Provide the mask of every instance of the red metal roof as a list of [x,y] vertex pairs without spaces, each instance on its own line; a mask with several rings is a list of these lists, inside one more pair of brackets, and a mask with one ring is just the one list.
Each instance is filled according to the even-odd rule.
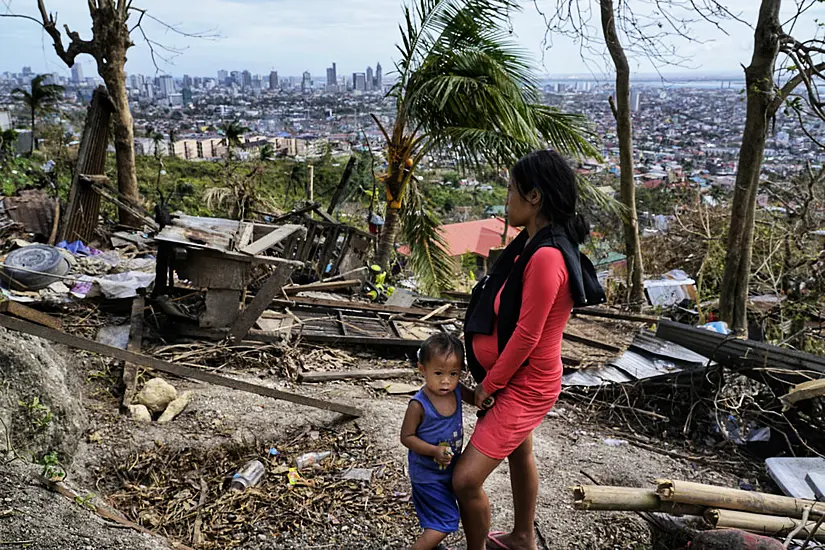
[[[470,252],[486,258],[491,248],[501,246],[501,237],[505,227],[505,222],[503,218],[494,217],[481,220],[445,225],[440,228],[449,256],[454,257]],[[519,234],[519,229],[508,226],[507,244]],[[406,245],[399,248],[398,252],[404,255],[409,255],[409,249]]]

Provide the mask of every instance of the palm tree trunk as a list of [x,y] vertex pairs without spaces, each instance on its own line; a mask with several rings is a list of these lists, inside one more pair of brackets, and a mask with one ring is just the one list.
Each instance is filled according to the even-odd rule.
[[643,269],[635,195],[631,112],[630,107],[630,71],[628,61],[616,31],[613,0],[600,0],[602,28],[606,43],[616,69],[616,102],[613,109],[617,122],[617,132],[619,140],[620,160],[620,200],[626,208],[626,216],[624,220],[624,236],[628,270],[629,295],[628,299],[631,304],[638,305],[644,301],[643,280]]
[[379,243],[375,262],[385,270],[389,270],[389,262],[394,248],[396,236],[399,227],[400,215],[399,209],[391,208],[388,203],[384,224]]
[[34,151],[36,147],[35,126],[35,107],[36,106],[32,105],[31,110],[31,137],[30,152],[30,156],[33,156]]
[[745,70],[747,97],[746,121],[740,151],[727,244],[724,275],[720,291],[720,318],[727,322],[734,333],[741,336],[747,336],[747,311],[748,291],[753,245],[753,239],[757,192],[768,128],[769,113],[773,99],[773,74],[779,49],[779,23],[780,0],[762,0],[761,7],[754,37],[754,50],[751,63]]

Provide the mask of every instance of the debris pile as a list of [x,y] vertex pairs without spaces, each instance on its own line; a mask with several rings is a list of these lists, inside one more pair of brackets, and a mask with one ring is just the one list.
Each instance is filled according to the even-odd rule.
[[[258,443],[213,449],[207,452],[163,447],[131,454],[124,462],[111,465],[111,472],[122,485],[107,499],[131,520],[165,535],[175,541],[201,548],[230,548],[253,542],[271,541],[276,548],[305,548],[318,545],[340,548],[357,546],[365,540],[376,540],[383,548],[411,540],[417,526],[402,465],[378,447],[355,423],[333,428],[306,429],[286,438],[286,443],[277,445]],[[258,459],[266,467],[266,474],[258,485],[239,492],[229,490],[233,475],[246,461]],[[300,469],[295,460],[312,451],[331,452],[329,458]]]

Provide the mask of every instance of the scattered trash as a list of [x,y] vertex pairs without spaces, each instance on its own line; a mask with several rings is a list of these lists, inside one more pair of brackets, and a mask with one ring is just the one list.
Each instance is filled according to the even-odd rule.
[[710,330],[722,334],[726,335],[731,333],[726,322],[722,321],[717,321],[713,322],[710,322],[700,326],[699,328]]
[[373,476],[373,468],[351,468],[343,472],[342,479],[351,480],[370,482]]
[[299,484],[306,485],[306,483],[298,472],[296,468],[289,468],[288,473],[288,480],[290,485],[294,486]]
[[96,339],[97,342],[122,349],[127,349],[129,339],[130,329],[130,325],[121,325],[117,326],[104,326],[99,329]]
[[68,261],[57,248],[46,245],[32,245],[14,250],[7,255],[3,264],[4,268],[2,272],[3,280],[9,283],[13,289],[33,291],[42,289],[57,281],[69,272],[70,266]]
[[413,394],[417,392],[421,389],[421,385],[416,385],[401,383],[395,383],[384,381],[377,381],[370,384],[372,388],[385,391],[389,394],[394,395]]
[[280,452],[274,447],[273,447],[269,449],[268,453],[270,457],[271,459],[280,455]]
[[233,491],[241,492],[249,488],[257,485],[263,477],[266,471],[265,465],[258,460],[253,460],[246,463],[238,472],[234,474],[229,489]]
[[607,438],[602,441],[607,445],[613,447],[617,447],[627,445],[630,443],[626,440],[609,438]]
[[316,452],[306,453],[296,458],[295,462],[298,469],[302,469],[319,464],[331,455],[331,451],[319,452],[321,453]]

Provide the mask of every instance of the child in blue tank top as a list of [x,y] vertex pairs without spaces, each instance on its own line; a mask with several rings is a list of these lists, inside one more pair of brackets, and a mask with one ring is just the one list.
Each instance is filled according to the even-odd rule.
[[463,446],[463,429],[461,401],[474,404],[474,392],[459,382],[464,362],[464,350],[461,341],[454,336],[444,333],[438,333],[428,338],[418,351],[418,367],[425,379],[425,386],[410,400],[401,429],[401,443],[408,448],[409,471],[413,500],[423,533],[413,545],[412,550],[431,550],[438,547],[448,534],[459,530],[459,510],[452,488],[452,474],[454,465],[461,453]]

